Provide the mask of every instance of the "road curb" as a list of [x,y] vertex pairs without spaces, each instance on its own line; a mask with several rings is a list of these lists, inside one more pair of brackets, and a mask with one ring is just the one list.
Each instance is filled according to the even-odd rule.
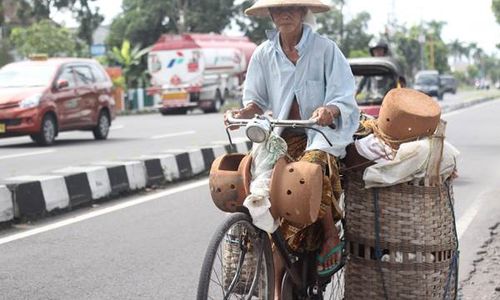
[[0,184],[0,222],[3,222],[12,220],[14,216],[14,208],[11,194],[9,190],[6,186],[1,186]]
[[494,100],[500,98],[497,96],[489,96],[487,97],[475,99],[472,100],[459,103],[450,104],[444,105],[441,106],[441,111],[443,114],[462,109],[466,108],[483,103],[485,102]]
[[86,165],[68,167],[52,171],[47,174],[31,176],[21,176],[4,179],[0,188],[0,222],[5,223],[11,222],[17,219],[31,219],[45,216],[52,212],[68,210],[117,197],[124,194],[132,194],[147,188],[162,186],[173,182],[185,180],[207,172],[215,158],[223,154],[237,151],[245,153],[251,149],[251,143],[247,141],[238,141],[233,148],[228,144],[217,144],[196,149],[182,150],[169,150],[159,153],[145,155],[125,160],[96,162]]

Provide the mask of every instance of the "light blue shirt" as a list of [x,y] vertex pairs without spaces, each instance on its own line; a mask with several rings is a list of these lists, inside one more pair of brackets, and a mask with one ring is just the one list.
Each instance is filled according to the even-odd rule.
[[[338,47],[334,42],[312,31],[309,25],[304,24],[301,40],[295,47],[300,57],[295,65],[287,58],[282,49],[279,40],[279,33],[275,31],[268,33],[268,39],[255,50],[249,63],[243,94],[243,104],[247,105],[252,102],[259,106],[263,111],[272,110],[274,118],[283,119],[288,118],[293,100],[296,97],[299,106],[301,119],[308,120],[319,106],[334,105],[340,109],[340,116],[335,119],[336,130],[328,127],[317,127],[328,136],[334,147],[329,146],[322,135],[312,130],[307,130],[308,139],[306,150],[319,149],[339,157],[345,157],[345,147],[352,142],[352,137],[359,125],[359,110],[354,97],[355,89],[355,81],[348,63]],[[277,128],[277,132],[281,134],[282,128]]]

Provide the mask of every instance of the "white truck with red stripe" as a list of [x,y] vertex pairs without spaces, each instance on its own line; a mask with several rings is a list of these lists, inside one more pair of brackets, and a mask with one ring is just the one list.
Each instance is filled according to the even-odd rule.
[[151,75],[152,87],[147,91],[151,94],[155,94],[161,98],[160,112],[164,114],[171,112],[184,112],[191,108],[199,107],[206,112],[218,112],[227,96],[237,94],[244,79],[249,59],[257,46],[245,37],[230,37],[214,34],[183,34],[181,35],[164,35],[156,42],[148,56],[148,69]]

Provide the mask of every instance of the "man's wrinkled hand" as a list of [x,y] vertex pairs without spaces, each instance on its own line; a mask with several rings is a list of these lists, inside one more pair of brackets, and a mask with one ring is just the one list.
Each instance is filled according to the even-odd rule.
[[339,114],[339,109],[335,106],[324,106],[317,108],[313,113],[310,119],[316,119],[318,125],[323,126],[328,126],[332,124],[333,124],[334,120]]
[[[254,104],[249,104],[249,105],[243,108],[234,110],[228,110],[224,115],[224,123],[226,126],[229,125],[227,119],[229,114],[230,117],[231,116],[236,119],[249,119],[254,118],[256,114],[260,114],[259,115],[263,113],[261,109],[257,106]],[[231,131],[239,128],[240,127],[234,125],[230,127]]]

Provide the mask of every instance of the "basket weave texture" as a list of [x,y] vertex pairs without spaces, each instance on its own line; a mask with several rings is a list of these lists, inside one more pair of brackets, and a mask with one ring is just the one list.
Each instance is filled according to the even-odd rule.
[[[242,252],[240,248],[239,232],[240,228],[232,228],[232,232],[226,236],[223,242],[223,254],[222,258],[223,264],[223,270],[222,277],[224,288],[227,290],[235,277],[239,262],[240,256]],[[250,289],[253,278],[254,278],[257,264],[257,256],[254,252],[255,247],[250,247],[246,253],[241,269],[241,273],[239,279],[234,288],[234,292],[240,294],[246,294]]]
[[453,208],[453,197],[451,181],[439,186],[433,187],[405,183],[385,188],[365,189],[361,173],[348,173],[346,177],[345,193],[346,197],[346,237],[348,241],[349,260],[346,269],[346,299],[454,299],[456,295],[458,248]]

